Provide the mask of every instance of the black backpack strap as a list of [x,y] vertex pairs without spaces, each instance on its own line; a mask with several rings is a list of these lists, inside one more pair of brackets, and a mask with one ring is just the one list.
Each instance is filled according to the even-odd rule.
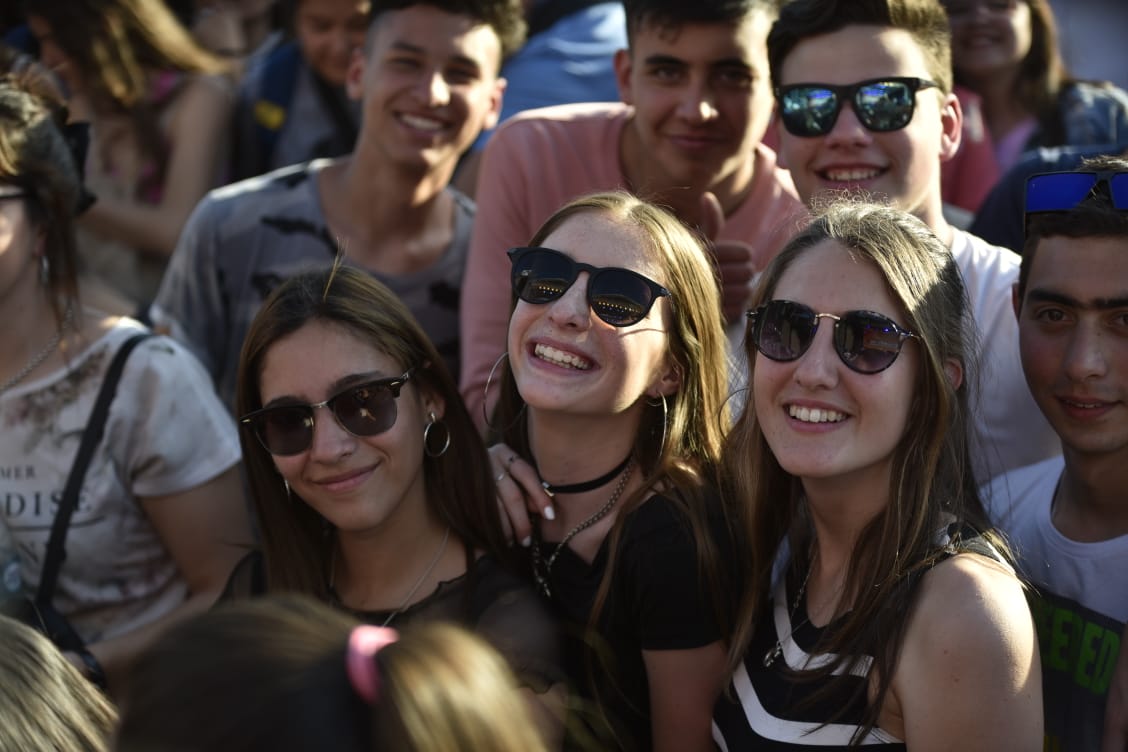
[[35,601],[40,604],[49,604],[52,600],[60,569],[66,555],[65,542],[70,520],[75,510],[88,465],[103,435],[110,405],[115,395],[124,366],[130,352],[142,341],[154,335],[150,331],[133,335],[121,345],[108,369],[82,437],[80,445],[65,485],[62,497],[54,519],[46,551],[45,559]]

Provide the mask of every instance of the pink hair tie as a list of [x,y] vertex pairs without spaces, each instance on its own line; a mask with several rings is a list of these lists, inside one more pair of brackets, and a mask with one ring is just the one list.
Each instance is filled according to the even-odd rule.
[[354,628],[349,636],[346,663],[348,676],[353,689],[369,704],[374,706],[379,696],[380,682],[375,659],[376,654],[383,648],[399,639],[396,629],[366,625],[361,625]]

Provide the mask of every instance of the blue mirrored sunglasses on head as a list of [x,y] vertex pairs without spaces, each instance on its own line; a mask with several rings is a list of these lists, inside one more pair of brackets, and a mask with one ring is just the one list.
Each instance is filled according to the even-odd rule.
[[749,323],[748,338],[764,356],[772,360],[786,362],[797,360],[804,355],[812,343],[822,317],[834,320],[833,347],[845,366],[859,373],[874,374],[889,368],[897,358],[905,340],[919,336],[912,332],[901,328],[889,318],[876,312],[861,310],[847,311],[840,316],[828,313],[817,313],[805,304],[777,299],[764,304],[746,313]]
[[340,426],[356,437],[370,437],[385,432],[395,424],[398,414],[396,401],[404,384],[410,379],[416,369],[411,368],[399,377],[375,379],[349,387],[322,402],[314,404],[283,404],[266,407],[252,412],[240,418],[240,423],[248,427],[262,446],[272,455],[285,456],[299,454],[309,449],[313,442],[314,428],[314,410],[324,407],[328,408]]
[[1032,175],[1026,182],[1025,210],[1027,214],[1046,212],[1068,211],[1075,208],[1094,193],[1103,183],[1107,188],[1113,207],[1119,210],[1128,210],[1128,172],[1072,171]]
[[518,247],[507,251],[512,264],[511,281],[513,292],[519,299],[532,304],[546,304],[559,298],[574,284],[580,272],[588,272],[587,301],[593,312],[605,323],[618,327],[630,326],[645,318],[657,298],[671,296],[670,290],[634,271],[616,267],[597,267],[576,261],[560,251],[542,247]]
[[866,129],[877,132],[894,131],[905,127],[912,119],[915,110],[916,94],[920,90],[939,87],[935,83],[924,79],[908,77],[889,77],[868,80],[848,85],[836,85],[816,83],[802,83],[779,87],[776,92],[781,120],[789,133],[802,137],[823,136],[832,130],[846,101],[852,102],[854,114]]

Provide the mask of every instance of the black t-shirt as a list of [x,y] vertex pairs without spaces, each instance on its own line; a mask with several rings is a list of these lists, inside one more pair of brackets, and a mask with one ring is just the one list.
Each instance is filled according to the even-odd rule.
[[[696,541],[687,516],[678,503],[664,495],[654,495],[625,517],[609,593],[594,630],[588,628],[593,605],[608,564],[610,535],[605,539],[590,565],[565,546],[550,571],[551,603],[564,631],[564,666],[577,697],[580,720],[595,740],[577,739],[578,746],[594,744],[599,749],[647,750],[652,747],[648,686],[642,651],[692,649],[706,646],[725,637],[721,622],[731,610],[731,603],[715,603],[705,573],[699,570]],[[736,590],[730,586],[731,545],[717,498],[709,497],[709,532],[717,548],[721,581],[716,591],[734,599]],[[541,543],[546,559],[555,549],[555,542]]]

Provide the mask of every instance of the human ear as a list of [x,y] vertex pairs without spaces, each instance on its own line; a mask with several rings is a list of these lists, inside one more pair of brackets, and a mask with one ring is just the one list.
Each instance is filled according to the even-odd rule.
[[633,105],[633,95],[631,83],[632,62],[630,57],[632,53],[627,49],[620,49],[615,52],[613,63],[621,101],[626,104]]
[[504,92],[507,86],[507,79],[498,76],[493,83],[493,90],[490,95],[490,106],[483,123],[483,130],[489,130],[495,128],[499,122],[503,100]]
[[952,357],[945,361],[944,368],[945,374],[954,391],[958,391],[963,382],[964,374],[964,369],[962,363]]
[[438,393],[428,389],[420,389],[423,412],[425,417],[429,416],[433,414],[437,419],[443,418],[445,411],[445,401]]
[[941,141],[940,158],[942,162],[950,160],[957,152],[961,143],[963,116],[961,105],[955,94],[949,94],[941,101]]
[[360,47],[352,50],[348,69],[346,73],[346,79],[345,86],[347,94],[350,99],[358,101],[363,98],[364,87],[363,83],[366,66],[366,50],[364,44]]
[[682,375],[680,366],[671,358],[667,358],[667,361],[655,381],[647,391],[648,396],[655,399],[665,396],[670,396],[678,392],[682,384]]

